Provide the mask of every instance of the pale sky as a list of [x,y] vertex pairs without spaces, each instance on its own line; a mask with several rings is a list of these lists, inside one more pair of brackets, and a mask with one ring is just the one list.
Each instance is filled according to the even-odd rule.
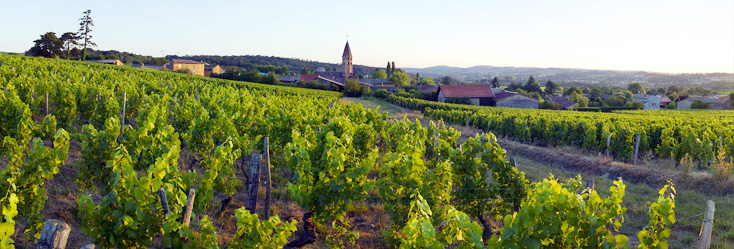
[[0,51],[21,52],[28,50],[41,35],[48,31],[60,33],[78,30],[82,12],[91,8],[94,25],[92,35],[100,50],[115,50],[155,56],[170,55],[266,55],[338,63],[348,36],[355,64],[384,67],[387,61],[395,61],[397,67],[427,67],[439,65],[466,67],[478,65],[528,67],[551,67],[647,71],[677,73],[714,72],[734,73],[734,0],[700,0],[694,1],[662,0],[568,1],[564,0],[542,1],[505,0],[405,1],[161,1],[17,1],[0,0]]

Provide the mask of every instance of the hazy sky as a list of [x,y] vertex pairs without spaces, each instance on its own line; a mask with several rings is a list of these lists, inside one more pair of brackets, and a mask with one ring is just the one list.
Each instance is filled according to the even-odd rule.
[[28,50],[39,36],[48,31],[60,33],[79,30],[78,20],[86,9],[91,9],[95,26],[92,33],[99,49],[124,51],[155,56],[169,55],[269,55],[338,63],[348,34],[355,64],[383,67],[387,61],[395,61],[397,67],[426,67],[440,65],[466,67],[478,65],[526,67],[560,67],[668,72],[721,72],[734,73],[734,0],[596,1],[531,1],[513,0],[398,1],[171,1],[14,1],[0,0],[0,51],[21,52]]

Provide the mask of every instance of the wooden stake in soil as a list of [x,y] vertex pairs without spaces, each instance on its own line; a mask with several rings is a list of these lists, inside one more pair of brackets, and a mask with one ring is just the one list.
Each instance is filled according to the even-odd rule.
[[435,134],[435,139],[436,143],[435,147],[436,153],[436,163],[438,163],[439,159],[439,153],[440,139],[440,135],[438,129],[438,125],[436,126],[437,130]]
[[192,213],[195,196],[195,191],[192,187],[189,192],[187,204],[183,220],[183,224],[188,225],[190,224],[191,216]]
[[707,209],[705,213],[704,220],[702,225],[702,229],[699,235],[701,239],[698,246],[699,249],[707,249],[710,247],[712,230],[713,230],[713,226],[715,207],[715,203],[711,200],[707,200]]
[[51,219],[46,221],[43,228],[39,239],[36,244],[38,249],[64,249],[66,245],[71,229],[71,227],[66,223],[60,220]]
[[515,157],[511,157],[510,160],[511,165],[515,168],[517,168],[516,164],[516,160]]
[[161,204],[162,204],[162,210],[164,214],[164,218],[170,212],[165,190],[161,187],[162,188],[159,188],[158,192]]
[[594,190],[595,186],[595,179],[592,177],[588,177],[586,183],[586,187],[592,190]]
[[47,117],[49,113],[48,102],[48,92],[45,92],[45,100],[44,98],[45,106],[45,114]]
[[610,157],[609,152],[610,154],[610,147],[609,149],[610,144],[611,134],[610,132],[608,135],[606,147],[606,157],[608,158]]
[[640,139],[640,134],[638,133],[636,133],[636,143],[634,151],[634,163],[632,164],[636,165],[637,164],[638,154]]
[[264,214],[267,219],[270,215],[270,211],[271,189],[271,179],[270,172],[271,174],[270,166],[269,137],[264,137],[264,149],[263,153],[264,157],[264,162],[263,166],[265,167],[265,182],[264,182],[266,189],[265,203],[264,208]]
[[124,92],[123,97],[123,107],[121,121],[121,126],[120,135],[119,139],[122,139],[123,132],[125,124],[125,120],[126,104],[126,92]]
[[258,194],[259,184],[259,174],[260,168],[262,161],[262,154],[252,153],[251,159],[250,170],[250,175],[248,185],[248,199],[246,205],[246,209],[251,213],[255,213]]

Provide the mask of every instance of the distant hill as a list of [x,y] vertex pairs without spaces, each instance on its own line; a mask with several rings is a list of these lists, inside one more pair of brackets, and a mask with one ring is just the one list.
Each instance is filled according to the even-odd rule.
[[443,66],[436,66],[425,68],[403,68],[406,72],[413,73],[418,73],[422,76],[438,77],[449,76],[464,81],[477,81],[491,79],[496,76],[500,78],[503,82],[521,81],[525,80],[531,75],[540,81],[551,80],[558,82],[569,82],[590,83],[612,85],[626,85],[634,82],[645,83],[649,85],[682,84],[680,85],[702,85],[725,82],[734,82],[734,74],[720,73],[688,74],[671,74],[637,71],[592,70],[590,69],[556,68],[514,67],[477,66],[466,68]]
[[[221,56],[207,55],[185,56],[181,56],[167,55],[166,59],[187,59],[206,62],[210,64],[215,64],[223,66],[234,66],[246,69],[252,69],[259,65],[272,65],[278,67],[287,67],[290,73],[300,73],[303,67],[306,67],[309,71],[314,71],[319,68],[335,68],[341,72],[341,64],[319,62],[307,60],[269,56],[252,55],[234,56]],[[377,68],[361,65],[353,65],[354,74],[370,75]]]

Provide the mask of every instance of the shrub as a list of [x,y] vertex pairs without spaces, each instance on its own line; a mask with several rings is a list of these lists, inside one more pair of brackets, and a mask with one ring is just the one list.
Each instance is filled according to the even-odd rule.
[[374,97],[381,99],[387,98],[390,94],[391,93],[384,89],[379,89],[375,91],[374,90],[373,96],[374,94]]
[[172,72],[187,74],[189,74],[190,75],[194,73],[188,68],[179,68],[181,69],[177,69]]

